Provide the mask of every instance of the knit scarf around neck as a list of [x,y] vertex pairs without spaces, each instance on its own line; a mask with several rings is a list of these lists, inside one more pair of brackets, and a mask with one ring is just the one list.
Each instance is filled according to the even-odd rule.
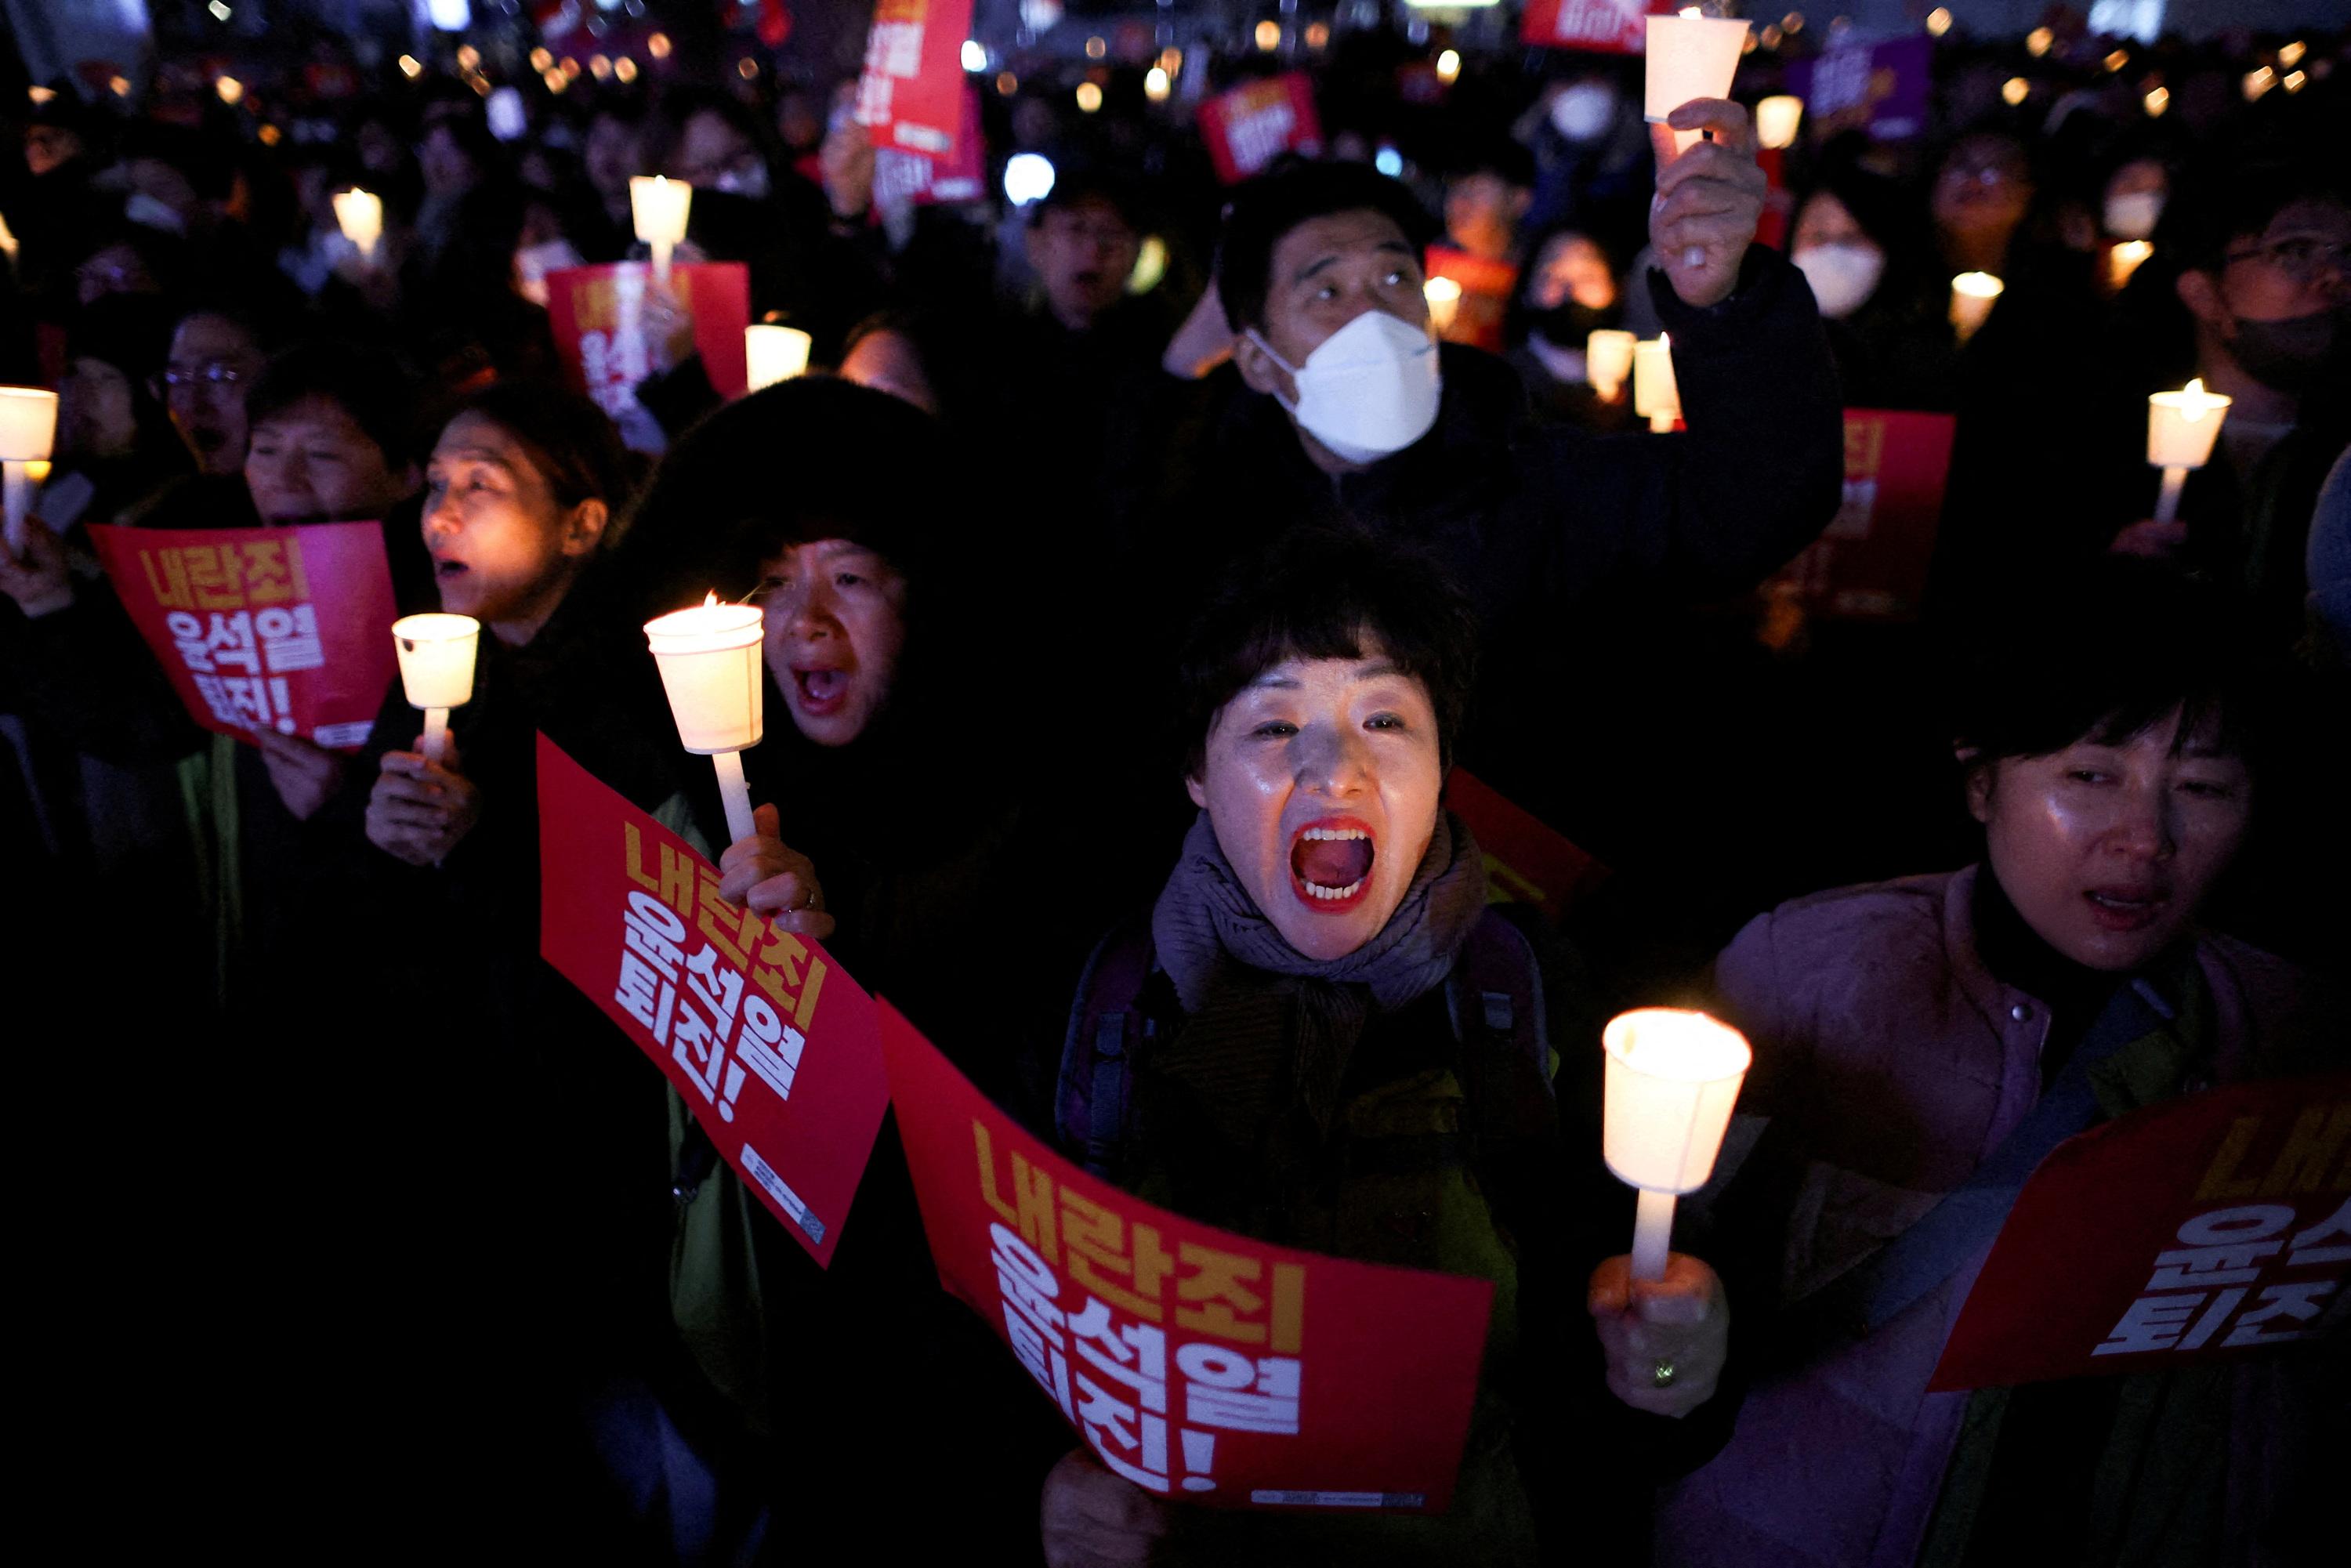
[[1356,951],[1327,961],[1307,957],[1290,946],[1257,904],[1222,851],[1205,811],[1188,831],[1178,863],[1154,908],[1152,930],[1156,959],[1172,981],[1187,1019],[1182,1038],[1158,1068],[1186,1082],[1235,1143],[1252,1144],[1285,1110],[1303,1110],[1319,1132],[1327,1133],[1348,1062],[1372,1011],[1395,1011],[1438,985],[1449,972],[1487,898],[1482,857],[1464,823],[1441,812],[1433,837],[1395,914],[1372,939]]

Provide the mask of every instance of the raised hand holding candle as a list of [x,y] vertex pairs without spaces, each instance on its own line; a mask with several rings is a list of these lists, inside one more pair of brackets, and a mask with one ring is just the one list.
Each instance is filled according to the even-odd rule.
[[46,389],[0,386],[0,469],[5,469],[5,539],[11,555],[22,555],[25,523],[29,514],[33,480],[32,465],[46,465],[52,454],[58,407],[58,393]]
[[655,279],[667,286],[673,251],[685,237],[693,188],[690,183],[657,176],[632,176],[630,181],[631,204],[636,237],[650,246]]
[[1621,395],[1625,382],[1633,373],[1637,339],[1633,332],[1616,329],[1598,329],[1590,333],[1587,340],[1586,363],[1588,380],[1601,397],[1613,402]]
[[471,700],[481,623],[472,617],[444,613],[421,613],[396,620],[392,627],[406,701],[426,714],[422,754],[436,764],[445,760],[448,711]]
[[1635,342],[1633,362],[1635,413],[1648,420],[1653,433],[1670,433],[1681,413],[1677,387],[1671,361],[1669,334],[1661,333],[1658,339]]
[[738,752],[759,742],[763,735],[762,611],[758,605],[719,604],[713,592],[702,606],[673,612],[648,622],[644,628],[685,750],[713,758],[726,810],[731,843],[757,836],[750,801]]
[[1952,279],[1949,319],[1961,343],[1968,341],[1983,324],[1997,299],[2004,290],[2002,279],[1980,270],[1959,274]]
[[[1676,109],[1695,99],[1729,98],[1750,25],[1746,20],[1707,16],[1699,7],[1690,5],[1673,16],[1649,16],[1646,19],[1645,120],[1653,124],[1664,124]],[[1700,138],[1700,131],[1675,132],[1676,151],[1682,151]]]
[[813,340],[808,332],[785,326],[756,323],[745,328],[749,391],[753,392],[805,373]]
[[2231,400],[2224,395],[2207,392],[2200,379],[2193,379],[2179,392],[2150,394],[2147,461],[2163,470],[2162,486],[2154,519],[2166,524],[2174,521],[2188,470],[2202,467],[2209,460]]
[[383,227],[382,204],[381,197],[360,188],[334,193],[331,198],[339,226],[344,237],[359,248],[364,260],[372,265]]
[[1631,1267],[1635,1280],[1660,1280],[1666,1272],[1676,1197],[1704,1186],[1710,1176],[1752,1051],[1740,1032],[1700,1012],[1650,1008],[1619,1015],[1604,1028],[1604,1156],[1614,1175],[1639,1191]]

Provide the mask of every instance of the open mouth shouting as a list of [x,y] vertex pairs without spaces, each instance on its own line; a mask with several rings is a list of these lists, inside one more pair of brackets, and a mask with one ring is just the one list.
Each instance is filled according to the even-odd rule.
[[841,712],[849,700],[852,674],[846,669],[833,665],[795,663],[789,666],[792,679],[791,700],[799,711],[810,717],[828,717]]
[[2158,887],[2142,886],[2117,886],[2092,889],[2082,895],[2089,905],[2094,922],[2105,931],[2130,934],[2147,929],[2158,922],[2170,903],[2168,895]]
[[1350,911],[1364,898],[1376,856],[1376,844],[1367,824],[1353,817],[1325,817],[1302,825],[1293,836],[1290,859],[1292,891],[1301,903],[1317,913],[1334,914]]
[[435,555],[434,568],[436,580],[446,583],[461,579],[468,572],[469,567],[465,561],[454,558]]

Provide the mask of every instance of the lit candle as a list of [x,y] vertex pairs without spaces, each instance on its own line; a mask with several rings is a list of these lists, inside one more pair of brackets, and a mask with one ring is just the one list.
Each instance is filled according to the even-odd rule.
[[1440,335],[1450,330],[1456,319],[1462,292],[1461,285],[1452,277],[1434,277],[1427,279],[1424,286],[1424,292],[1434,329]]
[[644,626],[685,750],[712,757],[720,785],[731,842],[756,835],[748,791],[738,755],[741,749],[758,743],[763,734],[762,646],[765,613],[757,605],[718,604],[714,592],[702,606],[661,616]]
[[[1677,16],[1647,16],[1646,40],[1645,119],[1652,124],[1663,124],[1679,106],[1698,99],[1724,99],[1729,95],[1750,25],[1746,20],[1706,16],[1698,5],[1682,7]],[[1700,131],[1675,132],[1677,152],[1698,139]]]
[[1615,1176],[1639,1191],[1632,1262],[1634,1279],[1658,1280],[1665,1274],[1676,1197],[1702,1187],[1710,1176],[1752,1051],[1740,1032],[1700,1012],[1650,1008],[1618,1015],[1604,1029],[1604,1157]]
[[46,465],[52,453],[58,406],[58,393],[44,389],[0,386],[0,469],[5,469],[5,541],[13,557],[23,553],[25,523],[29,512],[34,481],[32,465]]
[[793,328],[768,324],[754,324],[745,328],[749,391],[755,392],[777,382],[801,375],[807,368],[812,340],[809,333]]
[[331,199],[339,225],[344,237],[359,248],[364,260],[371,264],[382,232],[382,204],[380,196],[363,190],[354,189],[334,193]]
[[1801,97],[1782,94],[1764,98],[1756,104],[1755,121],[1759,143],[1766,149],[1784,150],[1792,146],[1797,139],[1804,106]]
[[481,622],[469,616],[444,613],[420,613],[394,621],[392,629],[406,700],[426,715],[422,753],[435,764],[445,760],[448,711],[471,700]]
[[2108,259],[2110,287],[2117,293],[2126,286],[2137,268],[2152,256],[2154,247],[2150,241],[2141,239],[2118,242],[2111,248]]
[[2155,513],[2157,522],[2174,522],[2187,471],[2206,465],[2231,402],[2228,396],[2207,392],[2200,378],[2191,380],[2182,391],[2150,394],[2147,461],[2163,470],[2162,486]]
[[1949,319],[1961,343],[1968,341],[1981,326],[2005,287],[2002,280],[1989,273],[1972,271],[1959,275],[1952,279],[1949,310]]
[[0,216],[0,255],[4,255],[13,267],[16,261],[18,248],[18,241],[7,225],[4,216]]
[[675,246],[685,238],[693,186],[687,183],[669,180],[661,176],[632,176],[630,181],[631,204],[636,237],[650,246],[655,278],[665,286],[669,280],[671,256]]
[[1621,395],[1625,382],[1634,371],[1637,339],[1631,330],[1600,329],[1591,332],[1587,340],[1586,365],[1588,377],[1595,391],[1604,399],[1613,402]]
[[1658,339],[1636,341],[1634,352],[1635,412],[1649,421],[1653,433],[1670,433],[1681,412],[1671,357],[1669,334],[1661,333]]

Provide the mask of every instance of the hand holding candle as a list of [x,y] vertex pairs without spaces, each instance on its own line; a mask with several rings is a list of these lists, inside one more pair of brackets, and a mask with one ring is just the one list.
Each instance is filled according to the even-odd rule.
[[631,205],[636,238],[650,246],[655,280],[667,286],[673,251],[686,236],[693,185],[660,176],[632,176],[630,181]]
[[1674,16],[1648,16],[1645,116],[1650,122],[1658,177],[1648,226],[1653,254],[1684,302],[1701,308],[1719,303],[1735,289],[1745,254],[1761,220],[1770,183],[1757,160],[1755,128],[1746,109],[1729,99],[1748,23],[1703,16],[1693,6]]
[[31,465],[48,461],[53,448],[58,407],[58,393],[45,389],[0,386],[0,469],[5,469],[5,539],[12,559],[23,556],[25,522],[29,515],[33,483]]
[[1618,1178],[1639,1189],[1631,1270],[1635,1281],[1654,1281],[1665,1277],[1675,1197],[1703,1186],[1710,1176],[1752,1051],[1740,1032],[1700,1012],[1650,1008],[1619,1015],[1604,1030],[1605,1061],[1604,1158]]
[[2163,470],[2162,486],[2154,520],[2168,524],[2174,521],[2188,470],[2206,465],[2231,402],[2227,396],[2207,392],[2199,377],[2192,380],[2179,392],[2150,394],[2147,461]]
[[718,604],[713,592],[701,606],[674,612],[646,623],[645,630],[685,750],[712,757],[726,814],[730,844],[758,836],[738,752],[762,739],[764,693],[762,653],[765,613],[757,605]]
[[469,616],[427,612],[405,617],[392,623],[392,632],[407,702],[425,712],[425,729],[421,748],[423,756],[437,765],[447,756],[447,722],[449,710],[471,700],[480,623]]

